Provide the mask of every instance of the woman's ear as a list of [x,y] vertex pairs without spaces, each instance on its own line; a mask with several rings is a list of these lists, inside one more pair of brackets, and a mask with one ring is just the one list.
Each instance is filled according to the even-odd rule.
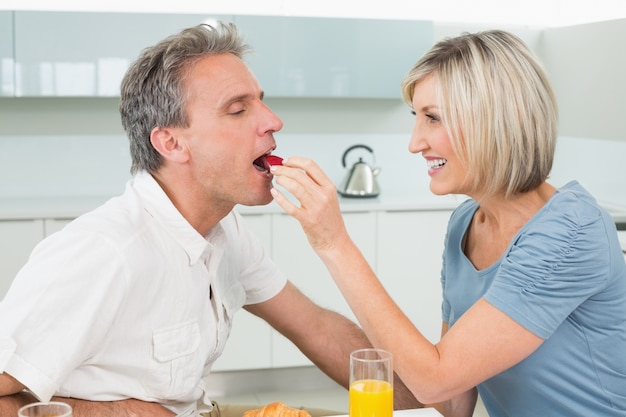
[[177,136],[168,128],[155,127],[151,132],[150,139],[153,147],[161,154],[164,159],[180,163],[187,162],[189,158],[187,150],[183,142],[179,140]]

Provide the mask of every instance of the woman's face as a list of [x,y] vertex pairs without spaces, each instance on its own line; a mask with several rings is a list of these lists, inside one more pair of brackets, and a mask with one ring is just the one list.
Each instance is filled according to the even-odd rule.
[[428,168],[428,174],[431,178],[430,189],[436,195],[455,194],[465,194],[468,189],[467,172],[454,151],[450,139],[441,119],[441,114],[436,97],[436,77],[431,75],[416,84],[413,97],[412,105],[416,118],[408,150],[412,153],[421,153],[426,160]]

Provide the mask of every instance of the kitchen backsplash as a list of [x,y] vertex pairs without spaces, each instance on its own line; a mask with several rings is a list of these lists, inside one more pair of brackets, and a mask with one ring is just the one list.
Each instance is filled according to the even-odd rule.
[[[77,135],[73,136],[0,136],[0,199],[75,196],[113,196],[123,191],[124,184],[129,177],[130,158],[127,141],[124,135]],[[423,193],[428,190],[429,179],[423,159],[408,152],[409,133],[405,134],[336,134],[276,134],[278,147],[275,153],[281,156],[303,155],[316,160],[337,185],[348,170],[342,166],[342,155],[347,148],[355,144],[365,144],[373,149],[374,155],[362,149],[356,149],[349,154],[346,161],[349,168],[361,156],[366,163],[382,168],[378,178],[382,196],[386,190],[404,190],[408,193]],[[559,141],[551,179],[552,183],[559,186],[575,178],[592,192],[601,203],[626,207],[626,140],[622,141],[568,137],[561,137]]]

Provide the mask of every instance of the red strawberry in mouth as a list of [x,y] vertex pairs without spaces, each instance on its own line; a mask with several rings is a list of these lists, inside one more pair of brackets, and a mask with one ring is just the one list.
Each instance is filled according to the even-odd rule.
[[282,165],[283,158],[273,155],[263,155],[255,160],[253,164],[257,170],[265,172],[269,172],[270,166],[275,165]]
[[273,155],[267,155],[266,158],[267,163],[270,165],[282,165],[283,159],[283,158]]

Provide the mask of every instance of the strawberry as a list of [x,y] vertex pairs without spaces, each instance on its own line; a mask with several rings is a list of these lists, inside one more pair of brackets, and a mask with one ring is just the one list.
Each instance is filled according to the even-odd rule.
[[283,158],[273,155],[267,155],[266,158],[267,163],[270,165],[282,165]]

